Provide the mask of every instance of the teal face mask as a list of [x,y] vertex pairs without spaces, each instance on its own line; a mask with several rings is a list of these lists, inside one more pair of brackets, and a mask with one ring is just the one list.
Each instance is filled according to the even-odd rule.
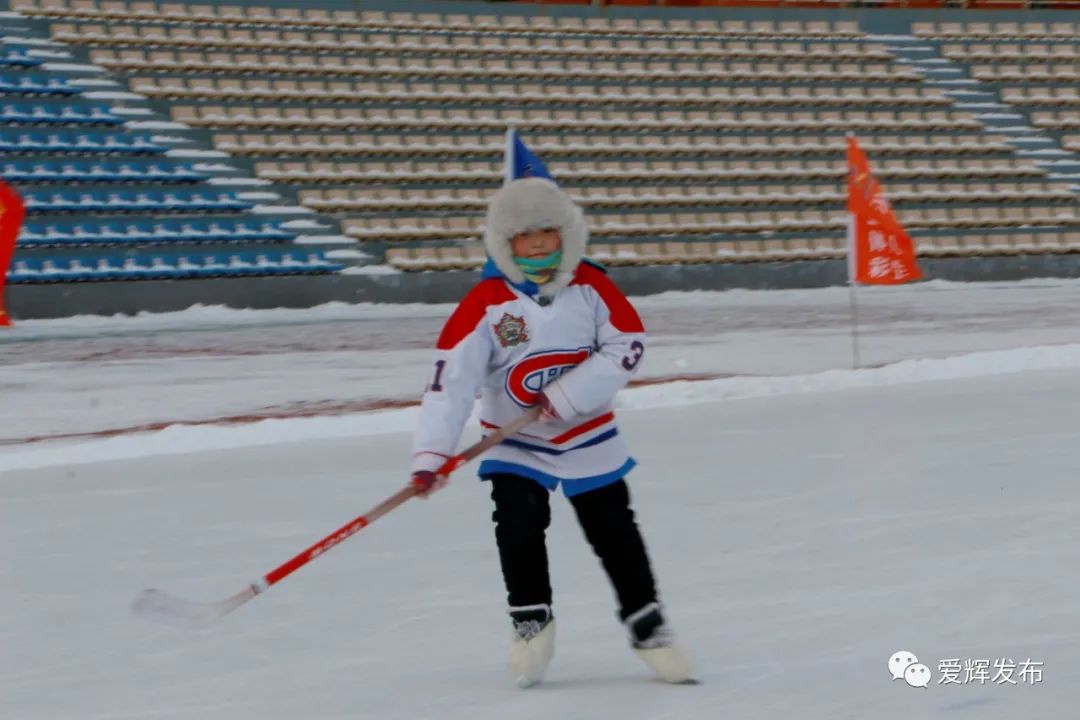
[[560,249],[546,256],[538,258],[514,257],[514,262],[523,272],[527,279],[537,284],[544,284],[553,277],[562,260],[562,250]]

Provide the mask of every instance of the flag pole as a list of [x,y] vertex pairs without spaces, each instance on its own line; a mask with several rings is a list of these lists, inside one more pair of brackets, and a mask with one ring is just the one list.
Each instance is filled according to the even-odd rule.
[[847,263],[849,286],[849,300],[851,323],[852,369],[858,369],[861,364],[859,344],[857,292],[857,266],[856,220],[851,203],[852,191],[851,175],[852,171],[851,160],[851,147],[855,139],[855,134],[849,130],[846,134],[847,142],[847,167],[848,179],[847,183],[848,205],[847,246],[848,244]]
[[855,219],[853,214],[849,213],[848,224],[848,263],[849,285],[849,300],[851,323],[852,369],[859,369],[861,365],[858,327],[859,323],[857,297],[857,287],[855,261],[855,231],[854,227]]
[[511,182],[514,178],[514,143],[515,127],[512,121],[507,126],[505,137],[503,173],[503,180],[504,184]]
[[853,369],[859,369],[861,365],[859,344],[858,319],[858,311],[856,287],[856,283],[853,279],[849,284],[849,292],[851,315],[852,365]]

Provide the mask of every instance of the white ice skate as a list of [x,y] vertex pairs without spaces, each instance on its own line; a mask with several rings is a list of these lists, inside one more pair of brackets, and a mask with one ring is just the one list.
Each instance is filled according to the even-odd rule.
[[630,635],[633,648],[638,655],[656,674],[659,678],[669,683],[682,684],[695,683],[693,664],[687,651],[679,646],[675,640],[674,635],[665,623],[659,605],[655,602],[647,605],[627,618],[625,623]]
[[525,688],[539,683],[543,678],[554,653],[555,623],[549,604],[509,608],[514,627],[511,638],[510,653],[510,668],[519,687]]

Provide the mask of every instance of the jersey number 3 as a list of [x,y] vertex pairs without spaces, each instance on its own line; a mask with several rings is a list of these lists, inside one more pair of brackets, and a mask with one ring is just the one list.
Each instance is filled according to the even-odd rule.
[[641,359],[644,351],[644,344],[635,340],[630,347],[630,353],[622,358],[621,364],[626,371],[631,371],[637,366]]

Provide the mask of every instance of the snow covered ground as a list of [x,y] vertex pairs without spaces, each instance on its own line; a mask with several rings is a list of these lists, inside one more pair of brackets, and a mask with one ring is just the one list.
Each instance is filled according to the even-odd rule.
[[[196,600],[227,596],[402,485],[414,409],[338,415],[329,401],[414,400],[425,379],[430,342],[449,307],[340,307],[264,313],[202,309],[166,316],[26,322],[0,341],[0,508],[0,716],[32,720],[148,718],[294,719],[299,718],[621,718],[1063,718],[1075,715],[1080,646],[1074,570],[1080,563],[1080,491],[1076,490],[1080,333],[1076,322],[1080,283],[1047,281],[973,286],[938,283],[862,294],[864,359],[879,368],[849,372],[846,290],[673,294],[637,301],[654,338],[644,372],[653,378],[699,373],[715,380],[636,387],[621,397],[620,423],[641,466],[629,478],[672,622],[698,657],[702,685],[672,688],[650,680],[614,620],[612,596],[564,501],[555,501],[550,543],[559,624],[556,656],[546,684],[524,692],[513,687],[505,667],[507,624],[486,493],[467,469],[430,502],[410,502],[209,630],[187,633],[132,617],[126,607],[138,590],[153,585]],[[27,444],[22,438],[312,406],[324,416],[229,426],[174,427],[159,433]],[[945,659],[1042,662],[1042,682],[938,684]],[[896,650],[913,651],[934,675],[926,690],[891,680],[885,663]]]
[[[242,311],[208,308],[134,318],[81,318],[24,322],[0,334],[0,446],[20,439],[182,421],[203,422],[232,417],[272,417],[301,412],[339,412],[385,402],[415,402],[428,377],[433,340],[452,307],[445,305],[331,305],[311,310]],[[805,291],[736,291],[721,293],[670,293],[636,300],[650,334],[650,346],[641,374],[648,379],[687,375],[787,375],[851,367],[850,312],[845,288]],[[870,366],[905,359],[1080,342],[1080,281],[1046,281],[970,285],[934,282],[916,286],[866,289],[860,292],[862,362]]]

